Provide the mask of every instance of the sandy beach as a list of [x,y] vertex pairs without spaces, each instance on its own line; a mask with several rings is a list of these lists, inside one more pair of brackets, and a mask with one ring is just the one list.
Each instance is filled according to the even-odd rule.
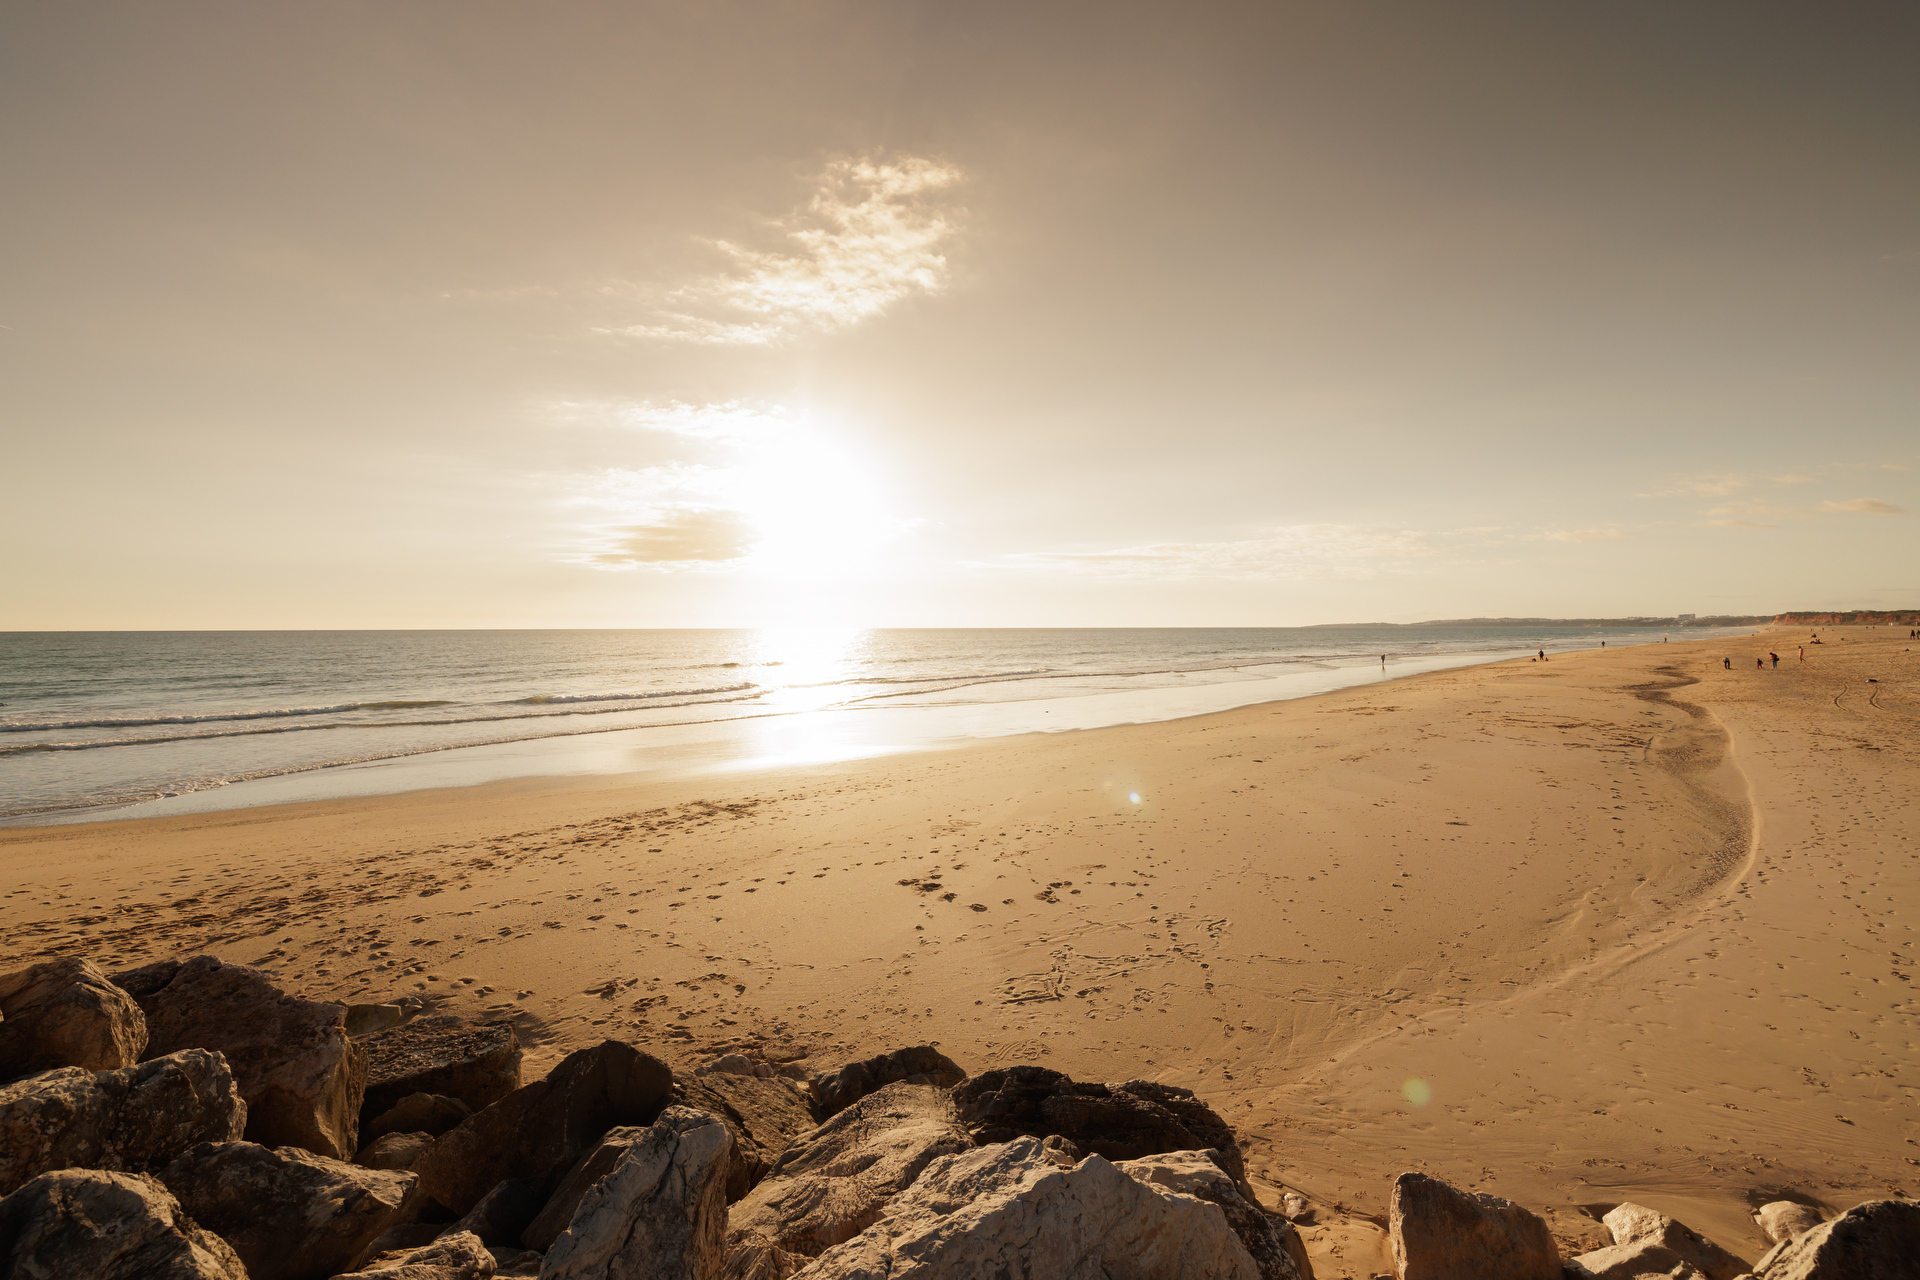
[[170,818],[0,831],[0,968],[83,954],[110,968],[204,952],[265,967],[284,987],[318,999],[369,1000],[422,992],[451,1011],[518,1021],[533,1074],[567,1050],[612,1035],[687,1066],[746,1042],[780,1042],[817,1064],[930,1041],[970,1070],[1030,1060],[1088,1079],[1150,1078],[1192,1087],[1238,1127],[1258,1187],[1295,1187],[1329,1209],[1309,1235],[1321,1276],[1372,1274],[1390,1178],[1411,1167],[1539,1209],[1634,1200],[1662,1209],[1751,1257],[1767,1247],[1747,1211],[1783,1189],[1843,1207],[1920,1183],[1912,984],[1920,838],[1920,671],[1904,628],[1832,628],[1798,660],[1807,632],[1601,650],[1436,673],[1173,722],[1013,738],[852,763],[673,780],[551,779]]

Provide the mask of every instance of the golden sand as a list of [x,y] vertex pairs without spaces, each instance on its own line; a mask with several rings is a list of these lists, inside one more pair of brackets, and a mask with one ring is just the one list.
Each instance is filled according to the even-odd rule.
[[744,1039],[807,1045],[814,1065],[930,1040],[970,1070],[1031,1060],[1085,1079],[1152,1078],[1193,1088],[1240,1129],[1257,1186],[1294,1186],[1329,1209],[1310,1235],[1323,1278],[1387,1269],[1365,1214],[1382,1214],[1393,1174],[1412,1167],[1537,1208],[1640,1200],[1753,1257],[1766,1248],[1747,1209],[1783,1187],[1839,1205],[1920,1187],[1912,979],[1920,892],[1920,681],[1904,628],[1835,628],[1798,660],[1805,633],[1603,650],[1458,670],[1175,722],[1003,740],[848,764],[675,779],[548,780],[211,814],[0,832],[0,969],[71,953],[119,966],[206,951],[264,967],[287,988],[321,999],[374,1000],[424,990],[454,1011],[519,1020],[533,1073],[577,1045],[615,1035],[685,1066]]

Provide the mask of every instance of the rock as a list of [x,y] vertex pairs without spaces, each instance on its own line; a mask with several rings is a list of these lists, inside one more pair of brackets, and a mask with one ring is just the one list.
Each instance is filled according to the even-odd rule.
[[1648,1239],[1624,1245],[1613,1245],[1575,1257],[1564,1264],[1563,1275],[1570,1280],[1704,1280],[1704,1274],[1673,1250]]
[[[270,1146],[294,1145],[327,1157],[349,1160],[357,1149],[357,1129],[366,1069],[366,1058],[344,1032],[344,1005],[309,1001],[281,993],[259,970],[199,956],[179,965],[168,982],[138,999],[151,1034],[146,1054],[152,1058],[195,1047],[223,1052],[248,1106],[246,1138]],[[150,966],[115,978],[123,988],[136,993],[156,980],[165,966]]]
[[361,1138],[363,1142],[370,1142],[388,1133],[403,1132],[423,1132],[437,1137],[451,1130],[472,1114],[472,1109],[458,1099],[426,1093],[416,1093],[408,1095],[369,1122],[362,1124]]
[[640,1141],[627,1149],[612,1171],[591,1187],[568,1226],[545,1255],[540,1274],[543,1280],[711,1280],[719,1273],[728,1218],[724,1196],[729,1135],[719,1118],[676,1105],[666,1108]]
[[1771,1242],[1780,1243],[1821,1225],[1825,1218],[1815,1207],[1791,1201],[1775,1201],[1762,1206],[1754,1215],[1754,1220]]
[[1869,1201],[1780,1244],[1755,1269],[1761,1280],[1920,1280],[1920,1204],[1904,1200]]
[[349,1004],[346,1010],[345,1025],[350,1037],[362,1038],[399,1025],[420,1011],[420,1005],[408,1002],[364,1003]]
[[366,1037],[361,1043],[368,1056],[368,1079],[362,1119],[376,1118],[410,1095],[421,1093],[455,1098],[475,1113],[522,1087],[521,1048],[510,1022],[473,1024],[452,1015],[420,1017],[409,1024]]
[[495,1248],[490,1251],[496,1260],[496,1276],[538,1277],[544,1259],[539,1252],[517,1249]]
[[1042,1151],[1045,1156],[1059,1166],[1065,1168],[1075,1167],[1085,1156],[1076,1145],[1069,1140],[1059,1135],[1050,1135],[1042,1140]]
[[0,1196],[9,1193],[42,1173],[73,1167],[142,1173],[201,1141],[236,1141],[245,1129],[247,1110],[224,1058],[219,1053],[194,1048],[118,1070],[89,1073],[75,1067],[46,1072],[0,1087]]
[[1003,1143],[1017,1136],[1058,1134],[1071,1140],[1082,1150],[1119,1162],[1164,1152],[1215,1149],[1244,1196],[1253,1197],[1233,1128],[1186,1089],[1135,1080],[1116,1085],[1075,1082],[1060,1072],[1036,1066],[1024,1065],[987,1071],[955,1087],[954,1096],[960,1117],[979,1144]]
[[381,1136],[358,1153],[353,1162],[363,1167],[379,1170],[410,1170],[413,1164],[435,1141],[434,1136],[423,1132],[411,1133],[392,1133]]
[[248,1280],[248,1273],[233,1249],[222,1238],[194,1223],[159,1182],[149,1176],[94,1170],[68,1169],[39,1176],[0,1201],[0,1276],[21,1280],[82,1276],[89,1280]]
[[148,1038],[145,1020],[136,1002],[90,960],[74,958],[46,962],[0,978],[0,1082],[60,1067],[77,1067],[90,1072],[123,1068],[138,1063]]
[[425,1246],[454,1228],[444,1223],[421,1222],[403,1222],[387,1229],[368,1246],[365,1252],[368,1260],[390,1252],[401,1252]]
[[140,1002],[164,989],[176,977],[184,963],[176,960],[164,960],[133,969],[116,972],[109,977],[112,982]]
[[1289,1190],[1283,1194],[1281,1201],[1281,1213],[1291,1222],[1297,1224],[1311,1221],[1314,1212],[1308,1200],[1298,1192]]
[[833,1072],[822,1072],[811,1077],[810,1086],[815,1098],[815,1115],[821,1123],[859,1099],[890,1083],[904,1081],[908,1083],[951,1087],[966,1079],[966,1072],[932,1046],[922,1045],[897,1050],[862,1061],[848,1064]]
[[337,1276],[334,1280],[354,1280],[358,1277],[379,1277],[383,1280],[486,1280],[496,1274],[496,1262],[491,1252],[471,1233],[453,1232],[421,1247],[382,1254],[371,1259],[365,1267],[349,1276]]
[[939,1086],[895,1082],[863,1098],[816,1129],[795,1139],[761,1183],[730,1210],[725,1275],[731,1280],[780,1280],[835,1244],[847,1241],[874,1223],[888,1200],[910,1185],[935,1158],[971,1149],[971,1140],[956,1118],[951,1093]]
[[461,1230],[471,1232],[490,1248],[520,1248],[523,1234],[549,1200],[550,1181],[542,1178],[506,1179],[491,1190],[448,1231]]
[[1489,1195],[1462,1192],[1437,1179],[1414,1171],[1398,1176],[1391,1195],[1390,1240],[1400,1280],[1560,1280],[1562,1272],[1557,1249],[1544,1221],[1509,1201]]
[[[1262,1280],[1304,1280],[1300,1263],[1307,1256],[1304,1243],[1283,1216],[1269,1214],[1242,1193],[1225,1171],[1206,1152],[1186,1151],[1158,1154],[1119,1164],[1118,1169],[1133,1179],[1217,1205],[1252,1259]],[[1304,1274],[1312,1275],[1310,1262]]]
[[690,1081],[676,1081],[676,1098],[684,1105],[718,1116],[726,1123],[732,1139],[727,1190],[728,1202],[738,1201],[758,1184],[795,1137],[816,1127],[807,1099],[785,1080],[730,1073],[715,1073]]
[[494,1185],[511,1177],[557,1178],[616,1125],[649,1126],[671,1099],[672,1073],[664,1063],[621,1042],[607,1041],[567,1056],[546,1078],[523,1087],[479,1111],[437,1140],[415,1166],[427,1194],[458,1213],[465,1213]]
[[760,1074],[755,1068],[766,1064],[757,1064],[743,1054],[729,1053],[694,1069],[694,1075],[701,1076],[716,1073],[734,1074],[746,1076],[754,1076]]
[[319,1280],[352,1269],[376,1238],[393,1226],[417,1217],[421,1202],[414,1174],[368,1169],[288,1146],[274,1150],[249,1142],[198,1145],[175,1158],[158,1175],[188,1215],[229,1242],[245,1263],[251,1280]]
[[1614,1246],[1613,1234],[1601,1221],[1584,1209],[1572,1206],[1545,1208],[1540,1215],[1547,1224],[1560,1255],[1565,1259]]
[[579,1205],[594,1185],[611,1172],[628,1150],[646,1138],[651,1127],[623,1127],[610,1129],[595,1147],[576,1161],[517,1237],[525,1248],[543,1252],[565,1231]]
[[1748,1264],[1715,1243],[1675,1220],[1643,1206],[1629,1202],[1618,1205],[1604,1216],[1603,1221],[1613,1235],[1616,1247],[1649,1242],[1667,1249],[1696,1268],[1711,1280],[1732,1280],[1749,1271]]
[[914,1185],[892,1200],[879,1220],[852,1240],[828,1250],[798,1273],[805,1280],[1092,1280],[1254,1280],[1261,1273],[1218,1207],[1163,1186],[1138,1182],[1096,1154],[1067,1171],[1045,1156],[1039,1139],[1028,1135],[1000,1145],[935,1159]]

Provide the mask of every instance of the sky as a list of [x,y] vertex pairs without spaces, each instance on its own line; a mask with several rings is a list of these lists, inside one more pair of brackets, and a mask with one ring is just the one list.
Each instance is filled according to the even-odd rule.
[[1343,3],[513,2],[70,3],[0,5],[0,444],[0,629],[479,627],[1292,625],[1486,616],[1612,616],[1920,606],[1920,6],[1844,3]]

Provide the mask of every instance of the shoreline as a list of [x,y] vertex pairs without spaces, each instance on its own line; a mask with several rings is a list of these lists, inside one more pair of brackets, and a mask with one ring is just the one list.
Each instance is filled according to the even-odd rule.
[[1810,663],[1722,671],[1719,656],[1787,643],[1776,634],[1563,653],[1550,662],[1469,666],[1174,721],[995,739],[910,754],[690,777],[545,779],[169,817],[0,830],[0,860],[15,888],[0,900],[0,970],[63,954],[90,954],[109,969],[203,951],[262,967],[286,988],[327,1000],[422,995],[449,1012],[514,1020],[528,1045],[529,1069],[609,1034],[688,1066],[735,1044],[786,1039],[828,1062],[930,1041],[971,1071],[1029,1060],[1090,1080],[1146,1077],[1192,1088],[1238,1128],[1256,1186],[1296,1186],[1321,1203],[1377,1214],[1394,1172],[1412,1167],[1538,1208],[1635,1199],[1757,1256],[1748,1193],[1786,1187],[1834,1204],[1911,1190],[1912,939],[1920,902],[1907,850],[1920,845],[1919,669],[1905,635],[1827,627]]
[[[956,747],[971,742],[1018,736],[1168,722],[1451,669],[1510,661],[1532,650],[1491,650],[1402,657],[1378,673],[1365,662],[1273,662],[1274,673],[1241,681],[970,704],[887,705],[784,711],[637,726],[576,728],[479,744],[425,748],[326,764],[297,766],[162,796],[65,806],[0,816],[0,830],[114,821],[362,796],[389,795],[534,778],[605,775],[640,777],[739,772],[800,763],[842,761]],[[1573,648],[1556,651],[1561,655],[1591,651]]]

